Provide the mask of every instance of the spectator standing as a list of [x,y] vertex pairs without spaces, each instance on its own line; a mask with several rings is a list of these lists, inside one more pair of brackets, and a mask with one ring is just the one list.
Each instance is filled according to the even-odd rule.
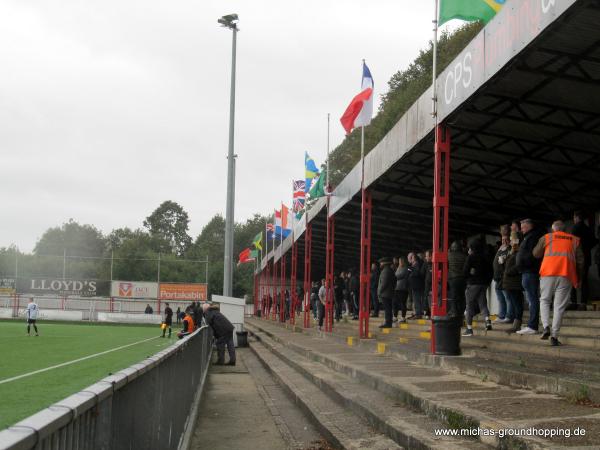
[[379,328],[392,328],[392,304],[394,296],[395,277],[394,272],[392,269],[392,260],[388,258],[382,258],[379,260],[381,271],[378,283],[378,297],[382,303],[384,308],[384,316],[385,318],[384,323],[379,326]]
[[360,282],[355,269],[350,272],[350,293],[351,299],[353,306],[353,315],[352,320],[358,320],[359,310],[359,300]]
[[449,316],[464,316],[466,307],[465,294],[466,285],[464,273],[464,269],[466,258],[462,245],[460,241],[455,241],[451,244],[448,256],[448,285],[449,291],[448,296],[451,301],[449,308]]
[[475,303],[479,305],[480,312],[484,316],[486,324],[486,330],[492,330],[487,301],[487,289],[491,281],[492,275],[492,267],[485,254],[482,241],[478,239],[475,239],[469,243],[469,249],[463,272],[466,279],[466,316],[467,328],[463,335],[464,337],[473,336],[472,321],[475,314]]
[[398,320],[398,312],[401,312],[400,322],[406,322],[407,303],[408,293],[408,278],[409,274],[406,260],[402,257],[398,257],[398,266],[395,272],[396,284],[395,283],[393,310],[394,321]]
[[319,302],[318,294],[319,292],[319,286],[317,282],[313,280],[312,284],[311,293],[311,304],[313,311],[313,315],[315,322],[318,318]]
[[144,311],[145,314],[153,314],[153,309],[148,303]]
[[495,289],[496,295],[499,305],[499,309],[498,316],[494,323],[512,323],[514,319],[512,308],[512,304],[506,300],[504,293],[504,289],[502,284],[506,260],[511,250],[509,236],[503,236],[502,237],[501,245],[495,255],[493,262],[493,279],[495,283]]
[[521,276],[516,264],[516,259],[519,248],[519,240],[517,232],[511,232],[511,249],[504,264],[505,264],[502,281],[502,286],[504,295],[507,302],[511,305],[514,319],[512,328],[506,331],[510,334],[516,332],[521,329],[523,314],[523,292]]
[[540,300],[539,277],[540,261],[533,256],[533,250],[540,238],[544,233],[535,226],[534,222],[530,219],[525,219],[521,221],[521,229],[523,233],[523,240],[520,246],[517,256],[517,267],[522,276],[522,285],[529,307],[529,320],[527,326],[516,333],[520,334],[537,334],[539,325],[539,312]]
[[[540,301],[542,322],[544,329],[541,339],[546,340],[550,337],[552,346],[560,345],[558,338],[564,312],[568,304],[571,289],[579,286],[578,272],[580,274],[585,262],[585,258],[579,238],[571,234],[565,232],[565,225],[563,221],[557,220],[552,225],[552,232],[541,237],[533,250],[533,256],[537,258],[543,258],[540,270],[540,286],[541,294]],[[550,305],[553,301],[554,306],[552,326],[550,330]]]
[[178,305],[178,307],[176,311],[176,323],[179,324],[181,323],[181,318],[182,320],[181,313],[181,309]]
[[[215,339],[215,343],[217,348],[217,353],[218,357],[216,365],[221,365],[236,366],[236,355],[233,337],[233,333],[235,329],[234,325],[216,308],[205,302],[202,306],[202,311],[206,321],[206,324],[212,328]],[[227,348],[229,356],[229,361],[225,365],[224,361],[225,345]]]
[[424,254],[424,261],[420,268],[421,272],[424,282],[424,300],[425,318],[428,319],[431,314],[432,290],[432,270],[433,266],[432,261],[432,250],[427,250]]
[[325,314],[326,294],[327,294],[326,287],[326,280],[322,278],[320,287],[318,290],[318,330],[322,332],[323,323]]
[[408,319],[421,319],[423,315],[424,299],[424,280],[421,271],[422,262],[414,252],[408,254],[408,260],[409,264],[408,268],[409,276],[408,274],[409,286],[413,300],[414,314]]
[[339,322],[342,314],[343,298],[343,288],[344,290],[342,275],[343,277],[343,272],[339,276],[335,277],[334,282],[334,295],[335,317],[335,321]]
[[378,265],[376,263],[372,263],[371,267],[370,282],[370,295],[371,303],[373,308],[373,312],[372,317],[379,317],[380,304],[379,299],[377,294],[378,284],[380,273]]
[[587,302],[589,298],[588,272],[592,261],[592,249],[597,245],[598,241],[593,232],[585,222],[584,212],[580,211],[575,211],[573,218],[574,225],[572,231],[572,235],[578,237],[580,242],[580,247],[584,256],[584,261],[578,273],[579,285],[576,290],[576,299],[579,309],[585,310]]

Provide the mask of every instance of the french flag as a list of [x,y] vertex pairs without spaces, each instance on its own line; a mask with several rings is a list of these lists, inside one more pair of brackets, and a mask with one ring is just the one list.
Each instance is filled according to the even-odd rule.
[[361,87],[361,92],[354,97],[344,113],[340,120],[347,134],[350,134],[354,128],[369,125],[372,119],[373,107],[373,94],[374,84],[372,76],[369,69],[363,60],[363,71]]

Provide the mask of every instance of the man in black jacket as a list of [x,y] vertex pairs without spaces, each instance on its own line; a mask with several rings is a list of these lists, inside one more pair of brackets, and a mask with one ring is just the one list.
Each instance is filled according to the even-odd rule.
[[409,319],[422,319],[424,304],[424,279],[421,273],[422,260],[414,252],[408,253],[408,259],[409,267],[408,265],[409,277],[408,275],[409,286],[413,301],[414,313]]
[[576,290],[576,299],[580,309],[585,310],[589,295],[588,276],[589,269],[592,261],[592,250],[598,242],[592,230],[585,222],[585,214],[581,211],[575,211],[573,219],[574,225],[572,231],[572,235],[579,237],[581,246],[584,256],[584,264],[578,276],[581,281],[579,286]]
[[537,228],[531,219],[525,219],[521,221],[521,229],[523,233],[523,241],[519,248],[516,258],[517,268],[522,275],[522,284],[529,306],[529,318],[528,325],[524,328],[518,331],[517,334],[537,334],[539,325],[540,296],[539,277],[539,273],[541,261],[533,256],[533,250],[539,240],[545,233],[541,229]]
[[[231,322],[217,309],[206,302],[202,304],[202,309],[204,316],[207,325],[211,326],[215,339],[218,357],[216,365],[223,365],[236,366],[236,356],[233,338],[233,333],[235,328]],[[224,362],[224,356],[225,346],[227,346],[229,357],[229,361],[226,365]]]
[[485,253],[482,241],[478,239],[474,239],[469,244],[468,255],[465,264],[463,273],[466,280],[466,316],[467,330],[461,335],[466,337],[473,336],[472,321],[475,311],[475,303],[479,305],[480,312],[484,316],[486,324],[486,330],[492,329],[487,302],[487,290],[492,278],[492,265]]
[[379,260],[381,271],[379,278],[377,292],[379,298],[383,304],[384,308],[385,320],[383,324],[378,327],[380,328],[392,328],[392,304],[394,293],[394,289],[396,280],[395,275],[391,267],[392,260],[388,258],[382,258]]

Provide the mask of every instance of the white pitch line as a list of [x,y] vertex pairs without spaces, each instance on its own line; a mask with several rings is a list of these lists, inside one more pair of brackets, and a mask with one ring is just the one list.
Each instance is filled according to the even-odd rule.
[[0,384],[2,384],[10,382],[44,372],[69,365],[77,363],[82,361],[100,356],[132,346],[158,338],[160,336],[154,336],[156,337],[149,338],[125,345],[121,346],[101,352],[63,363],[45,368],[30,372],[6,379],[0,380]]

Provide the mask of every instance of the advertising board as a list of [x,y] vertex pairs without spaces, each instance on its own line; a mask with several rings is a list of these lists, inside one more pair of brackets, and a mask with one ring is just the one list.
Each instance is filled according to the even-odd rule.
[[177,301],[175,300],[194,301],[205,301],[207,298],[207,285],[203,283],[160,283],[159,288],[160,300],[170,300]]

